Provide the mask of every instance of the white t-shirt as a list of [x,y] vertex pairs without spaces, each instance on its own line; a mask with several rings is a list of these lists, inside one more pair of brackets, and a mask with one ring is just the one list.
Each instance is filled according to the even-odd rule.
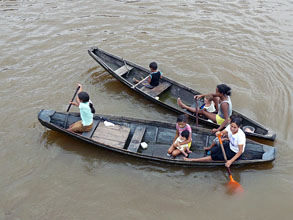
[[242,153],[243,153],[245,148],[246,142],[246,137],[244,132],[239,128],[237,133],[233,135],[230,129],[230,125],[229,125],[224,129],[228,132],[228,136],[230,143],[230,148],[233,152],[238,153],[239,149],[239,145],[243,145],[243,149]]
[[215,112],[216,111],[214,102],[212,101],[211,100],[210,106],[206,107],[208,106],[205,106],[202,108],[206,109],[207,112]]

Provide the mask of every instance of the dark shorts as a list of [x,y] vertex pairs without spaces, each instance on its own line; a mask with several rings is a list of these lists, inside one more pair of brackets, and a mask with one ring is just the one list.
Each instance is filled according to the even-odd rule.
[[[211,154],[212,160],[217,161],[225,161],[222,151],[221,146],[217,144],[211,149]],[[229,141],[224,141],[223,144],[227,158],[227,160],[229,160],[234,157],[236,153],[231,150],[230,148]]]

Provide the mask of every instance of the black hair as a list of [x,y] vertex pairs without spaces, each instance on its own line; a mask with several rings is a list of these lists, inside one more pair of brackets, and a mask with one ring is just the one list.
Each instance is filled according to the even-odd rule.
[[158,66],[156,62],[151,62],[149,65],[150,68],[154,70],[157,70]]
[[225,84],[221,84],[217,85],[218,92],[225,95],[230,96],[231,94],[231,88]]
[[241,126],[242,120],[240,117],[231,117],[231,120],[230,124],[233,123],[235,123],[239,128]]
[[78,95],[78,98],[84,103],[89,102],[89,97],[88,93],[84,92],[80,92]]
[[180,114],[177,118],[177,122],[187,122],[187,118],[183,113],[181,116]]
[[[86,103],[90,101],[90,99],[90,98],[87,92],[83,92],[83,91],[79,93],[78,96],[78,97],[80,100],[81,101],[84,103]],[[89,105],[90,109],[91,107],[91,111],[94,115],[95,111],[95,110],[92,103],[90,102]]]
[[185,131],[182,131],[181,136],[186,138],[187,140],[189,137],[189,133],[191,133],[187,130],[183,130]]

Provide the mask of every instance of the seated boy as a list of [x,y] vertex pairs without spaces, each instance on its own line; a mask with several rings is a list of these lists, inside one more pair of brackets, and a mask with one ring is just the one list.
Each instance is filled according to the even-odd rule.
[[[143,85],[147,88],[151,89],[159,85],[159,81],[162,77],[162,74],[160,70],[158,70],[158,66],[156,62],[151,62],[149,66],[151,73],[148,78],[148,82],[143,83]],[[133,78],[133,80],[136,84],[137,83],[140,81],[135,78]]]

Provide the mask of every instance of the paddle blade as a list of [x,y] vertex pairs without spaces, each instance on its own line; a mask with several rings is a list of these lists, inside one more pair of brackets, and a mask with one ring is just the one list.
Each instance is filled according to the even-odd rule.
[[230,180],[227,184],[227,193],[231,195],[234,194],[243,193],[244,191],[243,187],[238,182],[233,179],[232,175],[229,175],[230,179]]

